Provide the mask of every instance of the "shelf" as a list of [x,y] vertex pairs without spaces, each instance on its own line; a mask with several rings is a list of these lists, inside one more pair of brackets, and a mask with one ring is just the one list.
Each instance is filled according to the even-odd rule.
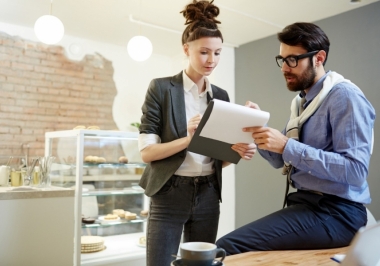
[[122,219],[112,222],[113,221],[109,221],[106,223],[102,223],[98,220],[94,221],[96,222],[92,224],[86,224],[82,223],[82,228],[91,228],[108,227],[118,225],[133,224],[137,223],[141,223],[146,222],[146,218],[142,218],[138,216],[137,217],[137,218],[133,220],[130,220]]
[[[83,176],[82,179],[83,182],[100,181],[114,181],[135,180],[140,180],[141,176],[142,175],[136,174],[123,174],[115,175],[109,174],[111,175],[93,175],[95,176],[89,175]],[[71,175],[69,176],[51,176],[52,183],[53,182],[75,182],[76,178],[75,176]]]
[[[84,168],[104,168],[119,169],[123,169],[128,168],[126,169],[135,168],[145,168],[146,166],[146,164],[141,162],[121,163],[89,163],[85,162],[83,165]],[[74,168],[75,166],[76,165],[71,166]]]
[[142,188],[138,187],[139,188],[135,188],[115,189],[115,188],[100,190],[91,190],[82,192],[82,197],[91,196],[100,196],[119,195],[123,195],[140,194],[144,194],[144,190]]
[[109,138],[114,139],[129,140],[127,139],[133,140],[137,139],[138,135],[138,132],[113,131],[111,130],[67,130],[65,131],[61,131],[47,132],[45,133],[45,137],[50,139],[51,138],[73,137],[76,137],[80,135],[86,138],[94,138],[98,139],[99,138],[104,139]]

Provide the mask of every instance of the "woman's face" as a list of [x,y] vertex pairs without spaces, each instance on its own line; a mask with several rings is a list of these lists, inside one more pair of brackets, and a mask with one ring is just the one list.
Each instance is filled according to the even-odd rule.
[[189,60],[189,64],[186,70],[187,75],[192,76],[207,76],[211,74],[214,69],[218,64],[220,58],[220,54],[222,49],[222,40],[218,37],[204,37],[188,43],[183,45],[184,51],[187,56]]

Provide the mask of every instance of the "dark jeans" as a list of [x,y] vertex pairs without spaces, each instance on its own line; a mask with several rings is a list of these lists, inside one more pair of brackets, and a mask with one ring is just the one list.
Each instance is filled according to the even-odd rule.
[[218,227],[219,217],[220,211],[219,207],[218,184],[216,177],[213,175],[201,177],[184,177],[174,175],[164,186],[158,193],[151,197],[150,210],[147,227],[147,266],[169,266],[171,262],[176,259],[171,254],[177,255],[182,233],[184,230],[184,242],[197,241],[215,243]]
[[359,228],[366,225],[367,221],[367,215],[365,207],[361,204],[347,200],[331,195],[320,195],[310,192],[301,190],[289,194],[287,198],[287,207],[244,226],[226,235],[217,241],[217,246],[225,249],[227,254],[230,255],[252,251],[283,250],[294,250],[335,248],[349,245],[352,239]]

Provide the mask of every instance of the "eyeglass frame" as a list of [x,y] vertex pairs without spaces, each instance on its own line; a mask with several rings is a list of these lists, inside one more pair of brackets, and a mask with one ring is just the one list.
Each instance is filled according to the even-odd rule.
[[[298,61],[301,59],[308,58],[306,57],[311,57],[318,53],[321,50],[318,50],[314,51],[299,55],[296,56],[292,55],[284,58],[278,54],[275,58],[277,64],[281,69],[284,64],[284,62],[286,63],[288,67],[293,68],[297,67],[298,65]],[[295,66],[290,66],[287,60],[289,58],[294,58],[295,60]],[[280,66],[278,60],[282,60],[282,64]]]

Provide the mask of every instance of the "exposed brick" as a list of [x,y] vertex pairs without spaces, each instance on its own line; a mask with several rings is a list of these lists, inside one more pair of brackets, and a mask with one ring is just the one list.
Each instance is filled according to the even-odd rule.
[[18,48],[14,47],[2,46],[0,46],[0,53],[4,53],[12,56],[17,55],[22,55],[23,53],[23,49]]
[[15,71],[9,68],[4,68],[0,67],[0,74],[4,75],[8,77],[9,76],[16,76]]
[[47,52],[54,54],[60,54],[60,55],[64,54],[64,48],[60,46],[47,46],[46,51],[47,49]]
[[15,84],[14,87],[14,91],[19,92],[25,92],[26,90],[26,86],[17,84]]
[[21,128],[19,127],[9,127],[9,133],[16,135],[21,133]]
[[35,106],[37,107],[27,107],[23,108],[24,113],[27,114],[28,114],[45,115],[46,113],[46,109],[41,107],[42,108]]
[[92,90],[91,86],[81,85],[73,84],[72,87],[73,90],[81,91],[85,91],[90,92]]
[[21,62],[26,64],[35,65],[33,66],[38,65],[39,65],[41,61],[40,59],[36,58],[27,57],[23,56],[13,56],[13,61],[17,62]]
[[0,63],[0,67],[4,67],[4,68],[12,66],[11,65],[11,61],[5,60],[1,60]]
[[86,84],[86,79],[83,79],[75,77],[66,77],[65,82],[67,82],[69,84],[78,84],[76,85],[81,84]]
[[14,84],[7,83],[3,83],[1,84],[0,85],[0,89],[3,91],[14,91]]
[[34,58],[45,59],[47,58],[47,54],[42,52],[39,52],[35,50],[28,49],[24,51],[25,56]]
[[15,105],[16,100],[11,98],[9,98],[1,97],[0,100],[0,104],[8,106],[12,106]]
[[49,87],[51,86],[51,82],[50,81],[42,80],[30,80],[30,85],[36,86]]
[[7,78],[7,82],[15,84],[31,85],[29,84],[31,84],[30,80],[20,77],[18,77],[8,76]]
[[59,108],[59,105],[55,102],[39,102],[38,105],[38,107],[47,108]]
[[62,66],[62,63],[60,62],[45,60],[41,60],[41,65],[43,66],[47,66],[51,67],[58,68]]
[[38,101],[29,99],[26,100],[22,99],[18,99],[16,100],[16,104],[17,106],[30,107],[36,106],[38,105]]
[[35,72],[29,71],[25,71],[22,76],[26,78],[33,79],[42,80],[40,79],[45,79],[46,75],[47,74]]
[[80,62],[72,61],[66,57],[64,49],[60,46],[51,46],[8,35],[0,32],[0,96],[0,128],[7,133],[0,131],[0,145],[7,144],[19,147],[21,143],[30,143],[30,154],[44,154],[45,131],[68,130],[80,124],[88,125],[97,125],[103,129],[112,129],[116,128],[112,115],[112,107],[114,98],[117,92],[113,79],[113,64],[98,54],[88,55]]
[[38,72],[47,73],[54,73],[55,71],[55,69],[50,67],[38,65],[35,65],[34,67],[34,71]]
[[16,126],[21,127],[25,125],[25,121],[19,120],[6,120],[5,122],[1,121],[0,124],[1,124],[5,127],[3,128],[8,128],[14,126]]
[[46,75],[45,79],[52,82],[57,82],[64,83],[66,79],[65,76],[53,74],[46,74]]
[[12,69],[22,70],[31,71],[34,69],[34,66],[32,65],[21,63],[16,62],[12,62]]

